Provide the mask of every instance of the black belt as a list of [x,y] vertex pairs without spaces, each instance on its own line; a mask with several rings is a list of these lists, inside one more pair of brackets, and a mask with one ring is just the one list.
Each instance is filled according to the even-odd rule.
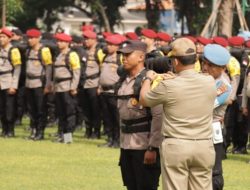
[[129,94],[131,95],[118,95],[116,96],[118,99],[125,100],[132,98],[136,97],[135,96],[134,94]]
[[46,76],[35,76],[27,75],[27,78],[31,80],[37,79],[41,79]]
[[122,125],[121,127],[121,131],[124,133],[133,133],[146,132],[150,132],[150,126],[149,124],[146,124],[142,125],[135,126],[127,125]]
[[102,86],[102,88],[104,91],[113,90],[115,89],[115,86],[114,85],[111,85],[107,86]]
[[147,122],[152,120],[152,116],[149,116],[145,117],[136,119],[124,120],[122,118],[121,122],[126,125],[132,125],[145,122],[147,121]]
[[12,70],[7,70],[9,71],[4,71],[0,72],[0,75],[9,74],[7,73],[12,73]]
[[69,78],[55,78],[54,82],[55,81],[57,83],[64,82],[65,81],[72,80],[72,77],[67,77]]
[[86,79],[95,79],[99,77],[100,73],[98,73],[88,76],[86,76]]
[[207,138],[195,139],[182,138],[178,138],[166,136],[163,136],[167,139],[177,139],[184,140],[197,141],[207,140],[211,140],[211,138]]

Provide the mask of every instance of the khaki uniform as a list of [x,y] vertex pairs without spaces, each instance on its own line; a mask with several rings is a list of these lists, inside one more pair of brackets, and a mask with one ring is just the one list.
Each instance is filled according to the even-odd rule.
[[86,76],[87,78],[84,85],[84,88],[93,88],[98,87],[99,83],[99,77],[100,69],[99,64],[96,59],[95,56],[95,52],[96,50],[92,51],[87,51],[88,57],[87,61]]
[[[161,129],[162,115],[162,108],[161,106],[157,106],[152,108],[151,107],[152,120],[150,132],[132,133],[130,134],[121,132],[120,141],[121,145],[120,143],[121,148],[126,149],[140,150],[144,150],[148,148],[148,146],[157,147],[159,147],[162,141]],[[134,98],[127,99],[129,100],[118,99],[118,106],[120,117],[121,122],[121,126],[125,124],[121,121],[126,120],[136,119],[148,117],[147,109],[139,104],[137,100]],[[127,77],[118,92],[118,96],[130,95],[134,93],[133,91],[133,87],[135,80],[135,78],[131,78]],[[147,124],[147,120],[143,122],[139,124]]]
[[[45,47],[41,49],[41,60],[39,60],[39,51],[36,51],[32,49],[30,50],[28,59],[26,63],[26,82],[25,86],[28,88],[35,88],[45,86],[43,85],[47,86],[51,85],[51,81],[52,71],[51,69],[47,69],[48,67],[46,66],[51,66],[52,64],[52,56],[49,48]],[[46,78],[46,84],[43,84],[43,80],[41,80],[42,77]]]
[[152,107],[162,103],[164,108],[162,132],[165,138],[161,146],[161,154],[163,185],[163,190],[170,189],[180,190],[187,189],[197,189],[212,190],[212,182],[211,184],[212,170],[215,159],[215,154],[212,139],[212,116],[214,103],[216,96],[216,92],[214,79],[210,76],[206,76],[198,73],[195,70],[191,69],[180,72],[176,78],[162,81],[158,86],[146,94],[145,100],[146,104]]
[[13,46],[9,45],[5,48],[1,48],[0,51],[0,114],[2,126],[2,134],[3,136],[12,137],[14,136],[14,125],[16,113],[15,105],[16,103],[16,93],[15,95],[11,95],[8,93],[8,89],[12,88],[17,89],[18,87],[19,80],[21,69],[21,56],[19,51],[17,48],[13,48],[11,47]]
[[[12,63],[10,63],[9,56],[9,52],[12,47],[10,44],[6,49],[1,48],[0,51],[0,56],[1,54],[0,61],[0,89],[3,90],[11,88],[17,89],[18,87],[19,78],[20,74],[21,56],[19,51],[17,48],[13,48],[11,52],[10,58]],[[11,71],[14,69],[13,73],[7,71]],[[3,73],[7,72],[6,73],[6,74]]]
[[100,76],[99,84],[101,88],[101,92],[107,92],[114,93],[114,88],[111,87],[119,80],[119,75],[118,77],[117,71],[119,64],[118,62],[117,64],[117,54],[113,54],[111,55],[107,55],[104,61],[101,65],[100,71],[101,69]]
[[[66,92],[72,90],[76,90],[79,82],[80,76],[80,62],[79,57],[76,52],[71,52],[69,56],[69,63],[66,63],[66,54],[64,54],[60,53],[56,59],[55,63],[54,64],[54,88],[55,92]],[[58,82],[56,81],[60,80],[58,81],[66,79],[64,80],[66,81]],[[68,66],[65,64],[69,64]],[[72,70],[72,74],[71,72]]]

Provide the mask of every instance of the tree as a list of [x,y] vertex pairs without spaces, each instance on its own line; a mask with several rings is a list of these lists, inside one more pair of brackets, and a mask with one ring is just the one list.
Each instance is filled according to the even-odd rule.
[[[6,24],[9,25],[10,25],[10,21],[15,20],[17,15],[22,12],[23,12],[23,1],[21,0],[5,0],[6,13],[5,18],[6,16]],[[1,0],[0,1],[0,13],[2,16],[2,7],[4,6],[3,3],[5,1]],[[2,19],[1,21],[0,20],[2,26]]]
[[146,18],[148,22],[148,28],[149,28],[153,29],[157,31],[159,27],[160,11],[159,6],[160,8],[160,0],[145,0],[146,6]]
[[212,6],[212,1],[210,0],[190,0],[188,1],[178,0],[173,1],[175,2],[176,9],[178,13],[178,18],[179,20],[183,20],[184,17],[186,17],[188,29],[190,34],[194,35],[199,34],[201,30],[206,23],[206,21],[208,17],[211,12]]
[[[24,11],[19,13],[14,18],[9,20],[15,25],[24,30],[35,26],[38,18],[41,18],[46,26],[45,29],[49,31],[52,29],[52,25],[58,20],[57,16],[59,12],[64,12],[69,6],[74,7],[87,14],[91,18],[92,18],[94,22],[104,27],[107,31],[111,31],[116,23],[117,25],[121,19],[121,16],[118,9],[126,4],[126,0],[66,0],[45,0],[41,1],[33,0],[19,0],[24,2],[22,7]],[[90,8],[90,11],[87,11],[87,8]]]

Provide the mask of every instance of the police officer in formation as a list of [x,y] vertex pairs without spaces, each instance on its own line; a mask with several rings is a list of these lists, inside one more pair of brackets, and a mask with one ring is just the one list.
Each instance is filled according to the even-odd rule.
[[0,31],[0,116],[2,127],[2,132],[1,136],[6,137],[14,137],[15,133],[14,134],[14,130],[16,111],[16,97],[21,69],[21,57],[20,53],[18,49],[12,46],[11,42],[11,38],[13,34],[11,31],[3,27]]
[[29,29],[26,33],[28,39],[28,43],[29,47],[26,53],[26,64],[25,62],[26,70],[26,78],[25,82],[27,102],[28,106],[28,112],[30,116],[30,122],[31,134],[28,139],[37,140],[42,140],[44,137],[44,130],[46,126],[47,119],[46,100],[46,95],[50,92],[51,88],[52,70],[52,58],[50,50],[48,47],[43,47],[41,43],[40,44],[41,32],[36,29]]

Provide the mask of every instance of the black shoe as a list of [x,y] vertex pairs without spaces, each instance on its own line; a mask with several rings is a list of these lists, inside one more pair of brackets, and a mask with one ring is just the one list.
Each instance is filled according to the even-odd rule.
[[11,138],[15,137],[15,136],[14,132],[8,132],[6,136],[7,138]]
[[109,142],[102,144],[98,145],[98,147],[112,147],[113,146],[113,142],[109,141],[111,142]]
[[118,141],[114,141],[113,145],[111,146],[114,148],[120,148],[120,143]]
[[245,147],[241,148],[239,148],[234,151],[233,154],[248,154],[248,153]]
[[44,135],[42,134],[38,134],[38,136],[37,134],[33,140],[36,141],[44,140]]

